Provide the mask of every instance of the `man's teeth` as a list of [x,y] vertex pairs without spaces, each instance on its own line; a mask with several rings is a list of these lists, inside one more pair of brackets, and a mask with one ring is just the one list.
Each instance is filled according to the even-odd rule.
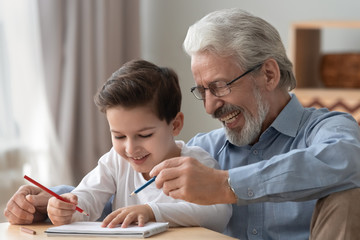
[[219,119],[221,121],[227,123],[232,123],[234,120],[235,122],[236,116],[240,114],[240,111],[235,111],[224,117]]

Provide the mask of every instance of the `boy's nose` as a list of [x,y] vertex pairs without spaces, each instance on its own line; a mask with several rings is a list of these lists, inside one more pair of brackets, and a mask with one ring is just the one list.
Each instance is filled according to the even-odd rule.
[[125,150],[128,154],[132,155],[136,150],[137,146],[136,141],[132,140],[127,140],[125,144]]

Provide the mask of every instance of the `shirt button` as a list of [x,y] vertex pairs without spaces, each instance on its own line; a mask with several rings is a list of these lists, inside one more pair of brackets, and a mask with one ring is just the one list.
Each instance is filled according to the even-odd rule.
[[256,155],[258,154],[258,150],[253,150],[253,154]]
[[254,196],[254,192],[250,189],[248,189],[248,195],[249,197],[253,197]]
[[253,235],[257,235],[258,233],[258,231],[254,228],[252,231],[252,233]]

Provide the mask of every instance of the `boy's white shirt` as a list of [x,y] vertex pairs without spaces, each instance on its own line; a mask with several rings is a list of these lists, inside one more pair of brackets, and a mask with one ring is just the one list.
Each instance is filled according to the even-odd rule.
[[[112,148],[109,152],[102,156],[98,162],[97,167],[87,174],[76,188],[71,192],[78,196],[78,206],[91,215],[88,217],[78,212],[73,215],[73,221],[95,221],[100,217],[106,203],[112,195],[115,195],[112,206],[112,210],[133,205],[147,204],[151,207],[158,222],[169,222],[171,226],[202,226],[222,233],[230,218],[232,211],[231,205],[227,204],[221,204],[205,206],[174,199],[165,195],[161,189],[157,189],[154,183],[144,189],[136,195],[130,197],[130,194],[146,182],[141,173],[134,171],[130,164],[125,160]],[[219,168],[218,164],[203,148],[186,146],[183,141],[176,141],[176,143],[181,149],[181,155],[194,157],[200,161],[204,165],[214,168]]]

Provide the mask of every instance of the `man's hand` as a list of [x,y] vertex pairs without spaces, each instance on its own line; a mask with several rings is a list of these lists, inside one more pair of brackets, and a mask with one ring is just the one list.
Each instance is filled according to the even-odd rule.
[[47,216],[46,211],[48,201],[51,195],[39,188],[34,186],[26,185],[22,185],[18,190],[12,197],[8,202],[6,207],[4,211],[4,215],[8,220],[12,224],[31,224],[35,222],[39,222],[45,220]]
[[224,203],[236,203],[236,196],[231,190],[228,184],[228,172],[226,171],[210,168],[202,164],[194,158],[186,157],[178,157],[163,161],[152,169],[149,176],[157,176],[155,183],[158,188],[162,188],[164,193],[176,199],[181,199],[198,204],[206,205]]
[[153,212],[150,206],[149,206],[145,204],[143,205],[138,205],[121,208],[118,209],[114,211],[110,214],[103,220],[102,227],[107,227],[112,228],[121,223],[121,227],[124,228],[128,227],[131,223],[135,223],[137,222],[139,227],[140,227],[144,226],[147,222],[151,221],[155,221],[155,217]]

